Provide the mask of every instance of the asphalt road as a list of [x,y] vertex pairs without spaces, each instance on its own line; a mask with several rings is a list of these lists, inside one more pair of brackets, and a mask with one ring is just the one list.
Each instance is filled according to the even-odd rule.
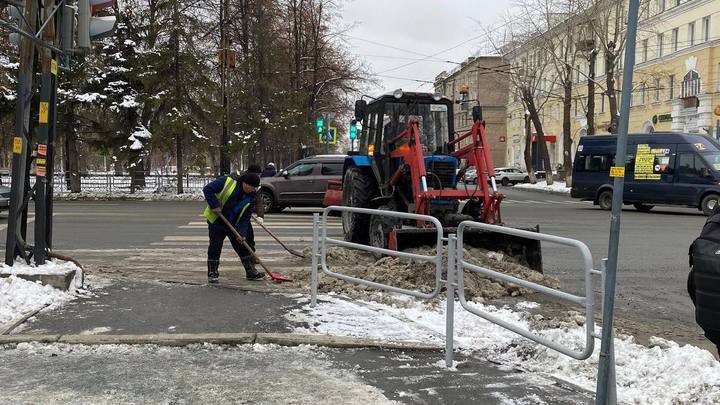
[[[128,268],[145,278],[204,282],[207,229],[201,216],[202,202],[79,202],[57,202],[55,208],[55,250],[70,254],[95,271],[128,275]],[[694,337],[670,335],[681,341],[698,339],[700,331],[695,325],[692,305],[685,290],[688,246],[699,233],[705,218],[697,210],[659,207],[648,213],[641,213],[631,208],[623,210],[617,296],[617,307],[620,314],[662,325],[661,330],[680,326]],[[608,243],[609,213],[598,209],[588,202],[582,202],[563,196],[523,191],[507,187],[501,189],[507,197],[502,206],[502,215],[506,225],[522,227],[539,224],[542,232],[578,239],[589,246],[597,267],[606,255]],[[560,279],[564,290],[582,294],[584,277],[577,253],[565,248],[546,244],[542,247],[545,272]],[[298,209],[267,215],[266,224],[294,248],[299,250],[309,246],[312,234],[311,209]],[[257,230],[258,250],[278,271],[293,266],[289,256],[264,233]],[[233,280],[242,280],[241,266],[227,243],[221,273]],[[7,213],[0,213],[0,246],[4,249]],[[339,220],[332,218],[329,235],[340,236],[342,232]]]

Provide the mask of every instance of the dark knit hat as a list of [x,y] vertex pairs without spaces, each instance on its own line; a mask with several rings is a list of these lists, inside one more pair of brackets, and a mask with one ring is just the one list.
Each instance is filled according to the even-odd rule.
[[239,177],[238,181],[247,184],[256,188],[259,187],[260,183],[260,178],[257,174],[253,173],[246,173]]

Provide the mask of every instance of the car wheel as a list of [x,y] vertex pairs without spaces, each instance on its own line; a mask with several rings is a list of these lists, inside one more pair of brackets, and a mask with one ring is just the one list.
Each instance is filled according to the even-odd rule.
[[705,216],[709,216],[713,214],[713,212],[718,205],[720,197],[716,194],[708,194],[702,199],[700,208]]
[[598,204],[602,210],[611,210],[612,206],[612,200],[613,194],[611,190],[603,190],[598,197]]
[[524,183],[529,183],[530,181],[530,180],[529,176],[525,176],[523,180]]
[[654,208],[654,206],[640,203],[636,203],[632,205],[639,211],[642,212],[648,212]]
[[510,183],[509,179],[506,177],[501,179],[501,184],[504,186],[508,186]]
[[263,204],[264,211],[267,213],[271,213],[279,211],[279,210],[275,203],[274,197],[271,192],[263,190],[261,192],[261,196]]

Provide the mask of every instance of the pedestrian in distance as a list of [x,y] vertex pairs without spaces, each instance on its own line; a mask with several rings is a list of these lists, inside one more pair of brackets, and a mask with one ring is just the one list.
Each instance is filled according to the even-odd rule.
[[273,177],[276,175],[277,171],[274,163],[270,161],[265,167],[261,174],[261,177]]
[[203,192],[208,205],[203,213],[208,222],[209,242],[207,263],[208,269],[208,283],[218,283],[220,258],[225,237],[229,237],[232,247],[240,258],[248,280],[258,280],[263,278],[265,274],[256,270],[253,258],[253,252],[247,250],[243,244],[236,240],[232,232],[223,221],[218,218],[221,213],[235,228],[242,237],[247,239],[250,226],[251,217],[257,197],[256,191],[260,184],[260,177],[255,173],[245,173],[241,175],[234,173],[227,176],[221,176],[204,187]]
[[695,313],[696,321],[703,330],[708,340],[715,344],[720,356],[720,206],[716,206],[704,225],[699,237],[691,245],[689,251],[689,262],[691,270],[688,276],[687,289],[695,307]]

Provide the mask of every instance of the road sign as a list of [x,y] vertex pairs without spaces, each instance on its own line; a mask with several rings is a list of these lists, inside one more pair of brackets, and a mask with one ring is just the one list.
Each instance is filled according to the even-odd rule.
[[329,127],[327,131],[324,133],[319,135],[319,142],[322,143],[329,144],[333,144],[333,145],[337,143],[337,131],[336,127]]

